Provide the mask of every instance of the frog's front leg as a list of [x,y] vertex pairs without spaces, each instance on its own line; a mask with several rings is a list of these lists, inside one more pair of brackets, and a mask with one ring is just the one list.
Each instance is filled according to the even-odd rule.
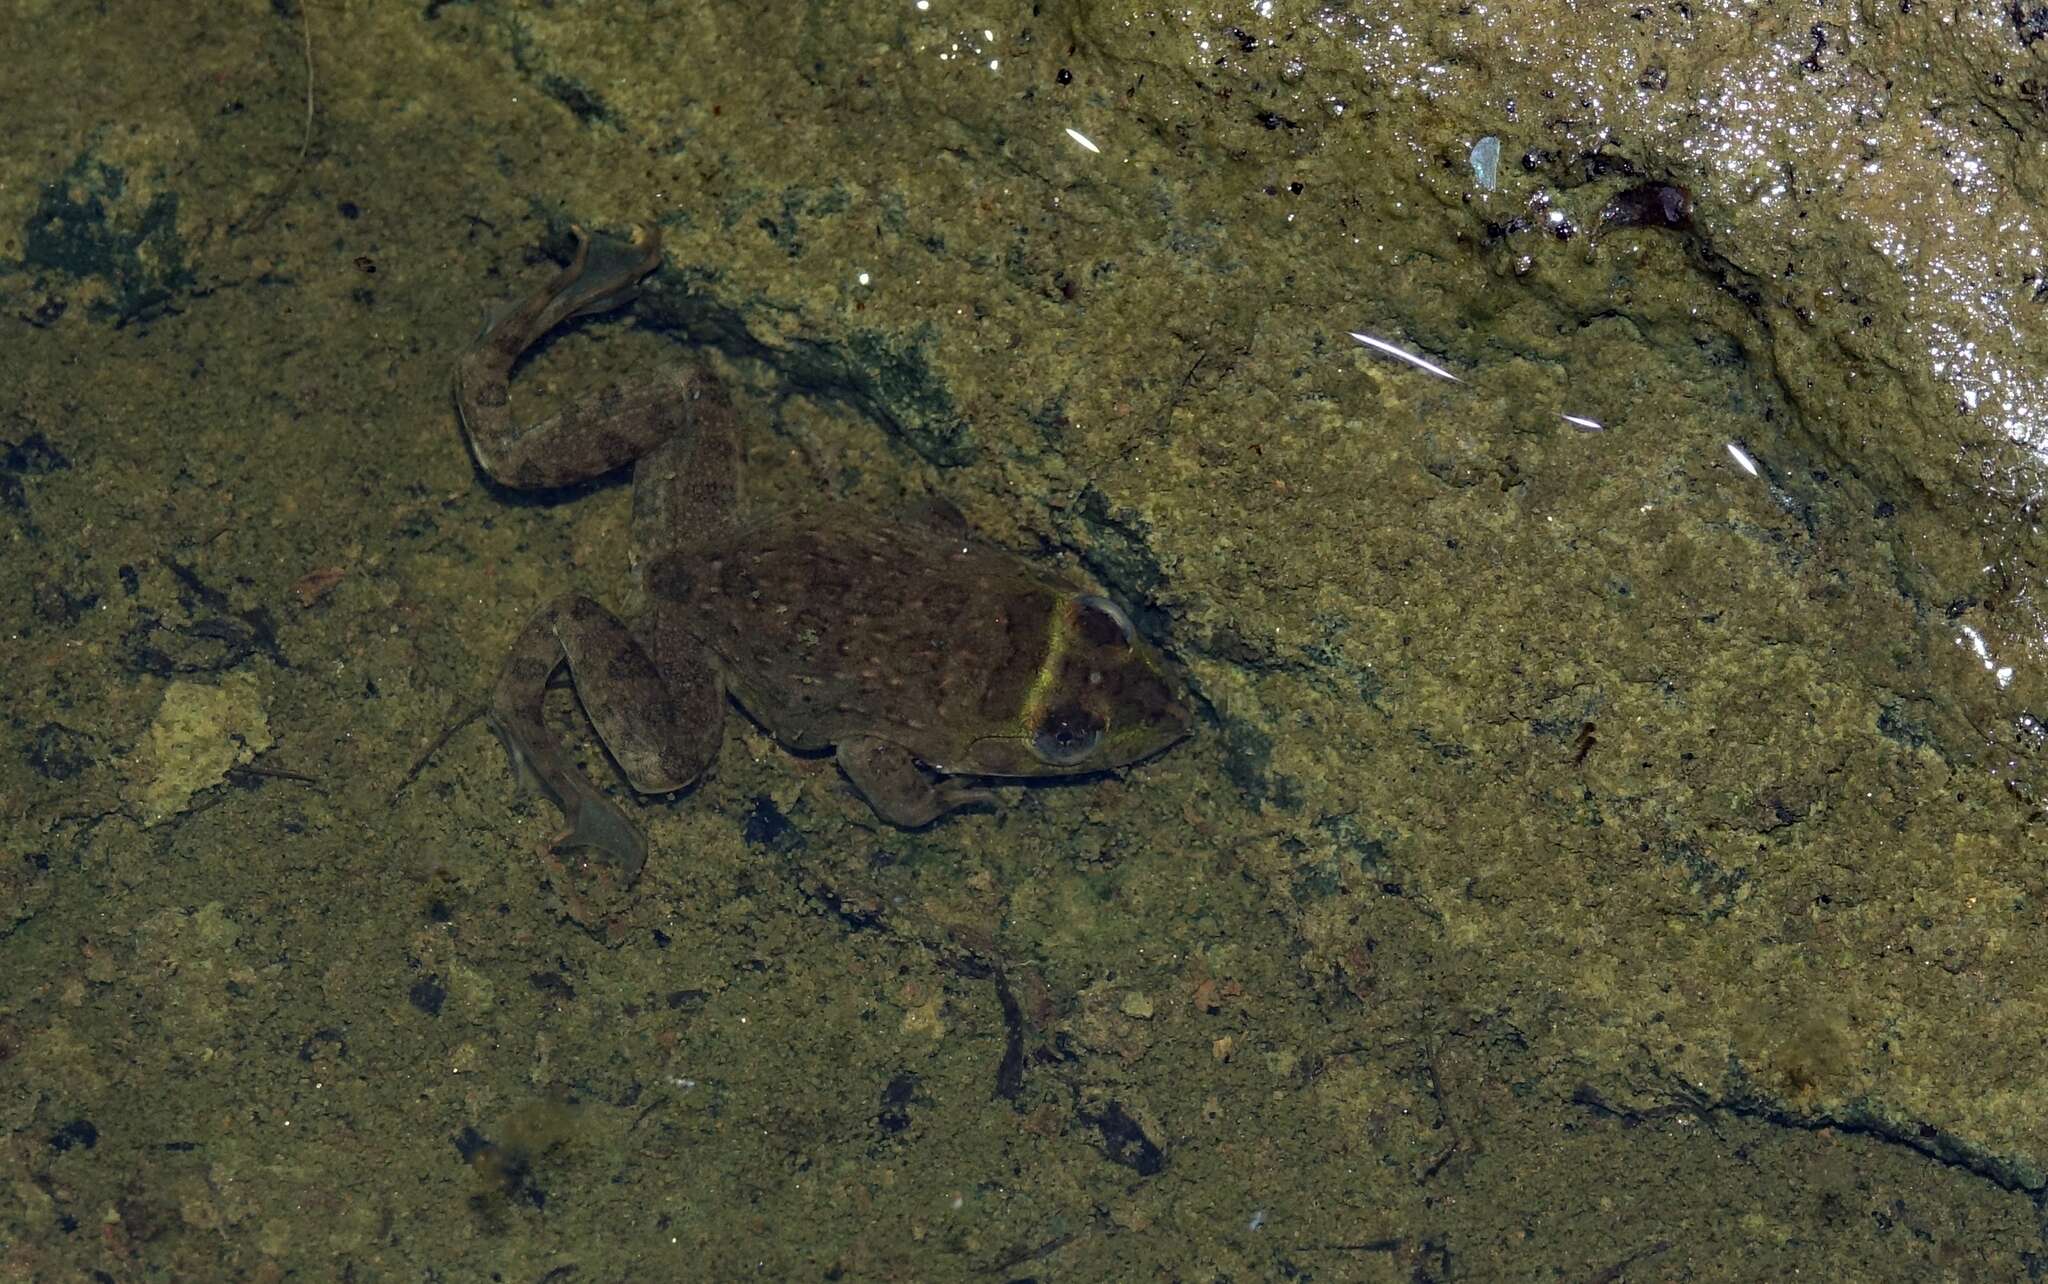
[[610,309],[630,300],[638,281],[661,262],[659,232],[641,230],[630,243],[607,237],[590,238],[578,227],[575,256],[567,267],[489,325],[459,362],[454,386],[458,409],[480,467],[497,482],[520,489],[559,487],[596,477],[642,456],[689,424],[699,381],[690,371],[671,369],[634,388],[607,388],[538,423],[522,426],[513,420],[509,407],[509,373],[521,354],[551,329],[569,318]]
[[913,755],[901,747],[874,737],[851,737],[836,745],[835,761],[880,818],[897,826],[915,830],[954,810],[971,805],[996,801],[991,790],[969,787],[953,779],[932,780],[920,769]]
[[638,793],[663,793],[682,788],[702,775],[716,755],[722,735],[723,695],[719,678],[701,657],[669,657],[660,671],[622,622],[589,598],[567,594],[534,615],[509,654],[494,693],[488,720],[503,744],[516,774],[562,808],[571,828],[557,846],[595,848],[618,869],[622,885],[634,881],[644,863],[647,845],[638,827],[568,763],[542,718],[542,703],[550,677],[566,660],[582,705],[603,744]]

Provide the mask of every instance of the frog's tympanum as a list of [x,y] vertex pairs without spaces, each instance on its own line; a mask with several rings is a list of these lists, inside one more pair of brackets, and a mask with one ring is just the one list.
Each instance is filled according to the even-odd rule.
[[636,631],[589,597],[564,594],[540,609],[519,637],[497,683],[488,716],[518,775],[562,808],[570,824],[562,846],[594,848],[630,881],[645,859],[640,830],[571,766],[541,716],[552,674],[566,662],[589,720],[634,789],[647,794],[679,790],[701,777],[719,751],[727,694],[789,749],[835,752],[838,765],[882,820],[913,828],[993,795],[953,776],[1026,778],[1071,775],[1126,765],[1156,753],[1188,733],[1190,717],[1175,680],[1117,605],[968,537],[956,513],[891,523],[843,506],[749,516],[740,510],[740,428],[728,395],[705,374],[676,369],[639,388],[608,390],[528,427],[508,412],[509,372],[523,351],[564,319],[620,305],[661,258],[657,234],[589,240],[581,234],[570,266],[490,325],[459,364],[455,395],[477,462],[495,480],[515,488],[561,487],[633,464],[632,531],[647,613]]

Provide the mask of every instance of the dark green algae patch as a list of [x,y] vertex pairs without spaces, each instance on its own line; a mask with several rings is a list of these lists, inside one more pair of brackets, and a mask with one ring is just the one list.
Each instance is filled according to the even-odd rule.
[[[21,18],[67,97],[0,96],[22,133],[0,182],[0,512],[6,704],[0,763],[0,1106],[15,1167],[0,1214],[0,1261],[12,1275],[564,1277],[1426,1279],[2024,1275],[2040,1262],[2042,955],[2037,675],[2022,646],[2035,545],[2003,447],[1926,370],[1925,326],[1975,326],[1868,248],[1876,214],[1928,197],[1912,107],[1967,85],[1988,114],[1954,128],[2008,188],[2036,178],[2000,120],[2031,121],[2011,20],[1886,14],[1815,43],[1706,13],[1388,12],[1439,51],[1417,62],[1369,16],[1284,11],[1227,21],[1108,8],[949,15],[817,4],[660,25],[478,3],[105,20],[67,9]],[[677,358],[714,362],[756,415],[750,474],[764,508],[819,494],[887,507],[939,495],[1000,543],[1096,575],[1187,668],[1204,707],[1197,739],[1127,777],[1015,792],[1006,809],[909,834],[874,828],[825,763],[784,756],[735,718],[713,778],[688,796],[641,805],[657,854],[625,894],[548,854],[550,810],[517,795],[471,708],[525,615],[567,585],[629,607],[621,487],[512,506],[477,482],[447,405],[448,368],[486,307],[553,268],[572,220],[620,229],[653,218],[672,249],[637,308],[557,339],[514,389],[523,406]],[[1685,113],[1721,71],[1782,54],[1772,118],[1814,126],[1881,66],[1906,79],[1867,121],[1881,180],[1770,187],[1720,156],[1716,122]],[[1594,228],[1618,195],[1651,180],[1686,184],[1691,225]],[[1354,348],[1353,328],[1408,344],[1469,379],[1449,386]],[[1537,111],[1556,79],[1635,87],[1597,113]],[[1503,139],[1499,188],[1478,192],[1464,157],[1483,134]],[[554,712],[600,780],[610,771],[565,700]],[[1967,624],[2014,673],[2003,689],[1959,637]]]
[[21,257],[15,262],[0,260],[0,272],[29,274],[29,289],[44,297],[23,319],[42,325],[54,324],[66,306],[65,290],[87,284],[93,287],[86,306],[93,320],[122,326],[160,315],[197,282],[178,234],[178,195],[159,190],[137,209],[120,209],[128,182],[122,170],[82,152],[62,175],[43,185],[43,195],[21,227]]

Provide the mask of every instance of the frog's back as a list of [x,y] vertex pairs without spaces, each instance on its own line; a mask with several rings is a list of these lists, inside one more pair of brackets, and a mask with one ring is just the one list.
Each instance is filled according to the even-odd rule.
[[1013,556],[944,530],[886,523],[849,510],[822,510],[802,518],[758,525],[694,556],[682,624],[713,653],[740,705],[785,743],[801,750],[827,747],[852,734],[881,736],[930,755],[940,750],[939,740],[1012,718],[1044,657],[1054,602],[1070,591]]

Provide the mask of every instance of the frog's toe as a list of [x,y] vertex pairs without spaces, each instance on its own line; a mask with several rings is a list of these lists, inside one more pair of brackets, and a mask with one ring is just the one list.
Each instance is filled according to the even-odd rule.
[[575,807],[570,817],[571,829],[554,844],[558,851],[585,848],[595,851],[604,862],[616,870],[621,886],[628,886],[636,880],[644,866],[647,852],[646,839],[637,826],[615,807],[606,802],[586,798]]
[[970,787],[951,780],[939,783],[935,789],[940,807],[938,815],[943,816],[961,809],[983,805],[993,808],[999,805],[998,795],[993,789],[982,787]]
[[639,281],[661,262],[661,243],[658,229],[637,227],[630,241],[607,235],[588,236],[580,227],[575,229],[579,242],[575,258],[554,283],[556,292],[551,312],[558,320],[608,310],[628,301],[636,292]]

